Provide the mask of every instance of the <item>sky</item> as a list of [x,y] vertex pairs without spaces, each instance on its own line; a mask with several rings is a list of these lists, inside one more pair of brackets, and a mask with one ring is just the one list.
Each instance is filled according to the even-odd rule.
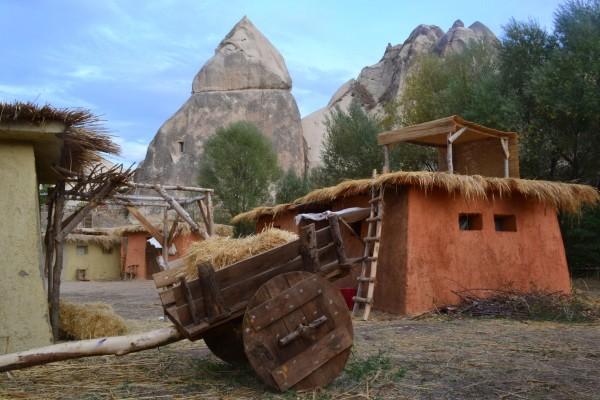
[[293,0],[254,1],[170,0],[0,0],[0,35],[2,39],[0,65],[0,101],[30,101],[62,107],[84,107],[103,118],[105,126],[122,148],[122,156],[113,161],[128,163],[143,161],[148,144],[164,121],[174,114],[190,95],[193,77],[213,54],[220,41],[245,14],[280,52],[285,60],[293,82],[292,92],[303,116],[325,106],[335,91],[346,81],[357,76],[362,68],[378,62],[388,43],[401,44],[418,24],[434,24],[447,31],[457,18],[467,26],[479,20],[501,38],[502,28],[511,18],[535,21],[552,31],[553,15],[561,1],[547,0],[360,1],[356,0],[333,1]]

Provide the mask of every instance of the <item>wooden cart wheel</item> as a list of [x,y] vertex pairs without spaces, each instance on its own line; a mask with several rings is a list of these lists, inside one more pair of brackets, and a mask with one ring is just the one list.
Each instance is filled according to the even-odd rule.
[[244,350],[242,332],[242,324],[243,316],[242,316],[210,329],[203,335],[203,339],[212,353],[222,360],[230,364],[234,365],[247,363],[247,359]]
[[257,374],[266,384],[282,391],[292,388],[299,390],[325,386],[336,378],[342,371],[348,359],[353,339],[352,321],[346,304],[340,292],[325,279],[311,273],[299,271],[282,274],[275,277],[263,284],[249,301],[243,322],[243,337],[245,352],[250,363]]

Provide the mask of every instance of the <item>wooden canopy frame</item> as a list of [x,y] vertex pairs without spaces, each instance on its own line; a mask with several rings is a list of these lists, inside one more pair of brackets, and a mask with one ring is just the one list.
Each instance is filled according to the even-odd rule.
[[[110,204],[124,206],[162,246],[162,269],[168,269],[168,248],[174,240],[180,219],[189,225],[191,230],[206,239],[214,233],[214,223],[212,205],[212,195],[215,190],[206,188],[130,182],[134,172],[133,168],[125,169],[120,165],[107,168],[98,163],[87,174],[77,173],[59,166],[52,166],[53,172],[61,177],[53,189],[49,190],[47,202],[48,208],[47,227],[44,240],[45,244],[45,271],[48,277],[48,299],[53,336],[57,341],[59,332],[59,306],[61,278],[63,266],[63,251],[65,239],[90,212],[99,205]],[[163,208],[163,224],[162,231],[151,223],[138,208],[143,206]],[[204,227],[197,223],[183,207],[189,204],[196,204],[199,208],[204,223]],[[70,199],[84,203],[65,218],[65,203]],[[132,189],[143,189],[147,192],[155,191],[159,196],[146,194],[129,194]],[[170,228],[168,224],[168,211],[172,209],[176,211],[177,215]],[[179,198],[168,192],[186,192],[193,195]]]
[[389,148],[403,142],[447,149],[446,158],[449,173],[454,173],[452,148],[454,144],[458,144],[493,138],[497,138],[501,144],[504,155],[504,176],[509,178],[509,162],[510,158],[509,141],[517,139],[517,133],[497,130],[468,121],[457,115],[443,118],[382,133],[378,135],[378,144],[384,147],[384,172],[389,172]]

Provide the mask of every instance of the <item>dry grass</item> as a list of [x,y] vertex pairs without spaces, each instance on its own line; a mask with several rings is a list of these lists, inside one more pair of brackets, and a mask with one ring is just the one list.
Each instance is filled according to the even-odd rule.
[[67,235],[66,239],[65,239],[67,243],[86,244],[95,244],[107,251],[111,250],[115,246],[120,245],[120,237],[113,235],[100,235],[78,234],[72,234]]
[[206,240],[197,242],[191,245],[187,255],[184,258],[184,266],[172,270],[178,275],[185,276],[188,280],[197,278],[197,265],[203,263],[209,263],[216,269],[220,269],[234,263],[282,245],[298,238],[296,234],[286,231],[272,228],[255,235],[248,236],[243,238],[217,237],[210,238]]
[[83,109],[63,109],[55,108],[49,105],[39,106],[33,103],[24,103],[20,102],[8,103],[0,102],[0,123],[5,122],[12,123],[19,122],[40,125],[51,122],[65,123],[65,131],[61,136],[64,141],[65,159],[62,166],[76,172],[81,172],[86,168],[102,160],[100,153],[109,154],[119,154],[120,148],[105,132],[100,123],[100,119],[87,110]]
[[510,178],[485,177],[477,175],[468,175],[450,174],[443,172],[413,171],[400,171],[380,175],[375,179],[347,180],[335,186],[315,190],[291,203],[279,205],[274,207],[261,207],[239,215],[233,219],[234,223],[245,221],[253,221],[263,215],[274,215],[284,210],[290,210],[301,205],[328,203],[336,199],[368,193],[372,186],[413,186],[425,191],[442,190],[452,195],[460,196],[468,200],[492,200],[496,197],[509,197],[515,195],[520,195],[529,200],[546,204],[562,212],[571,213],[577,213],[585,205],[592,205],[600,202],[600,195],[597,190],[590,186],[578,184]]
[[61,330],[68,339],[88,339],[122,335],[127,333],[127,327],[123,318],[116,314],[111,305],[104,303],[90,303],[78,304],[62,301],[60,305],[60,322]]

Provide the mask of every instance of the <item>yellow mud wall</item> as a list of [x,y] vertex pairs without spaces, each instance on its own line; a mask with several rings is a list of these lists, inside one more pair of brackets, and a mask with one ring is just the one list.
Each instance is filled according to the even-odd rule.
[[79,246],[87,246],[87,254],[78,254],[77,249],[78,244],[74,243],[66,243],[64,250],[64,263],[62,281],[73,281],[77,280],[77,269],[86,269],[86,278],[89,280],[121,280],[120,251],[120,246],[113,247],[110,253],[105,253],[99,245],[92,243],[80,243]]
[[0,228],[0,327],[0,354],[51,344],[51,337],[46,294],[41,271],[41,250],[38,196],[34,153],[32,145],[28,144],[9,143],[0,141],[0,220],[3,224]]

